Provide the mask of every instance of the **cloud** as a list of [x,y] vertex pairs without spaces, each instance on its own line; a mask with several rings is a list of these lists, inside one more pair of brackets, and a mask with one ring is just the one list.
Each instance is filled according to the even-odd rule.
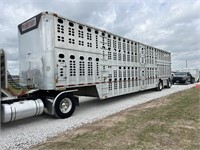
[[157,0],[159,1],[151,0],[113,0],[109,1],[105,0],[99,0],[95,1],[89,0],[51,0],[53,1],[45,0],[36,0],[32,1],[24,0],[4,0],[0,2],[2,8],[0,11],[2,15],[0,15],[0,47],[5,48],[8,54],[9,69],[12,74],[18,74],[18,38],[17,25],[31,17],[43,11],[51,11],[70,19],[94,26],[119,35],[162,49],[172,52],[172,68],[175,70],[179,69],[185,65],[185,60],[188,59],[188,66],[194,64],[200,68],[200,62],[199,58],[200,54],[200,46],[199,42],[200,32],[200,12],[199,14],[200,6],[200,2],[196,0],[179,0],[175,1]]
[[199,17],[197,13],[199,8],[199,2],[197,1],[184,1],[184,3],[178,2],[171,6],[169,13],[168,22],[169,26],[171,23],[171,25],[182,24],[190,24],[194,21]]

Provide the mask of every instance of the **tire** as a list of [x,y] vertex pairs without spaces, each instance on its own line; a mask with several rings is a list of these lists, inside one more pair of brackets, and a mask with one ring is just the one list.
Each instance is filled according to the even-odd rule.
[[172,84],[172,82],[169,78],[169,80],[167,80],[167,88],[171,88]]
[[194,84],[195,83],[195,79],[191,79],[191,84]]
[[186,79],[185,84],[188,85],[189,83],[188,79]]
[[162,81],[159,81],[159,82],[156,89],[157,91],[161,91],[163,89],[163,85]]
[[65,93],[63,94],[62,94],[57,98],[54,106],[55,110],[55,116],[62,119],[69,118],[74,113],[76,106],[74,99],[73,101],[73,96],[70,96]]

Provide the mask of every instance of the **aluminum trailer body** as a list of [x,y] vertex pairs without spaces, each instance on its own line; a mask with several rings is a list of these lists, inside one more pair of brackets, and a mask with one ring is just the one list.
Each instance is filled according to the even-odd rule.
[[[113,97],[150,89],[156,88],[161,91],[164,86],[171,87],[171,53],[142,43],[131,40],[97,28],[75,21],[66,18],[50,12],[43,12],[18,25],[19,52],[20,85],[36,89],[35,91],[31,91],[18,99],[38,100],[43,103],[45,112],[49,114],[54,115],[60,118],[66,118],[71,116],[79,102],[77,95],[92,96],[98,97],[100,99],[105,99]],[[11,121],[5,117],[6,122]],[[15,100],[18,102],[21,100]]]
[[53,90],[79,88],[84,87],[84,92],[82,93],[92,96],[96,96],[102,99],[157,87],[160,80],[162,80],[163,85],[167,85],[167,81],[171,78],[171,55],[170,53],[141,43],[130,40],[97,28],[64,18],[53,13],[44,12],[19,25],[20,78],[21,85],[29,86],[43,90]]

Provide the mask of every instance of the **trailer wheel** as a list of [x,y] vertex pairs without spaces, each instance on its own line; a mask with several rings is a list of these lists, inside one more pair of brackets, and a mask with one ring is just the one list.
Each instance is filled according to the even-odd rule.
[[70,96],[65,93],[61,95],[57,98],[57,99],[55,103],[55,116],[59,118],[63,119],[67,118],[71,116],[75,110],[76,106],[74,99],[73,101],[73,96]]
[[161,91],[163,88],[163,84],[161,80],[160,80],[157,86],[157,91]]
[[169,78],[169,80],[167,80],[167,88],[171,88],[172,84],[172,82]]

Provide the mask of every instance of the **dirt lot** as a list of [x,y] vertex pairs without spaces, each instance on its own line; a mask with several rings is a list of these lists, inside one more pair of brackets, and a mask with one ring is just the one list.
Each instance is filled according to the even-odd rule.
[[144,104],[139,105],[118,113],[96,122],[60,135],[58,137],[50,139],[46,142],[36,146],[35,146],[30,149],[121,149],[189,149],[200,149],[200,99],[198,91],[194,88],[179,92],[168,96],[153,100]]

